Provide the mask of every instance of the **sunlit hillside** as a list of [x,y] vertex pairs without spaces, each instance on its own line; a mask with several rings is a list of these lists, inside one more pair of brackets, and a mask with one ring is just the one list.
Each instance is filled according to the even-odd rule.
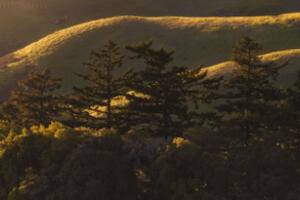
[[[148,17],[122,16],[96,20],[70,27],[53,33],[13,53],[0,58],[0,64],[2,71],[0,75],[0,83],[3,89],[11,88],[22,75],[26,66],[36,65],[50,68],[55,72],[65,77],[64,89],[69,89],[73,85],[78,83],[78,79],[74,78],[73,72],[80,71],[84,69],[81,63],[87,60],[91,49],[97,49],[101,48],[104,42],[109,39],[114,40],[118,43],[123,44],[130,44],[135,42],[153,39],[156,46],[162,45],[168,48],[176,50],[174,64],[194,67],[200,64],[207,66],[230,60],[232,48],[241,35],[249,35],[263,43],[265,49],[264,53],[290,49],[299,49],[300,45],[300,13],[293,13],[276,16],[246,17]],[[278,54],[272,54],[272,57],[278,57]],[[298,54],[298,51],[291,55]],[[290,54],[284,54],[285,57]]]
[[[287,67],[281,70],[281,72],[278,81],[278,85],[284,86],[291,85],[294,83],[296,77],[296,73],[295,72],[300,69],[300,49],[291,49],[293,50],[289,50],[277,51],[262,55],[261,57],[262,61],[267,62],[273,61],[275,62],[288,61],[289,63]],[[215,65],[204,68],[209,71],[208,75],[211,76],[217,76],[221,75],[221,74],[225,76],[229,74],[233,71],[239,69],[239,66],[235,63],[231,61],[227,61],[227,62],[220,63]]]
[[300,49],[300,0],[0,0],[0,200],[222,200],[300,200]]
[[189,0],[187,1],[179,0],[96,0],[12,0],[0,0],[0,55],[7,53],[20,48],[28,44],[57,30],[88,21],[104,17],[110,17],[122,15],[159,16],[239,16],[279,14],[290,12],[296,12],[300,10],[300,1],[296,0],[280,0],[225,0]]
[[[15,61],[6,65],[9,66],[37,64],[49,65],[45,58],[58,55],[58,53],[64,52],[63,60],[67,60],[71,58],[70,52],[75,56],[75,52],[82,52],[83,55],[88,53],[83,51],[101,47],[102,43],[109,39],[117,40],[122,43],[136,42],[141,40],[154,39],[157,43],[165,45],[166,47],[175,49],[180,53],[181,41],[187,46],[182,50],[190,55],[176,55],[183,56],[189,60],[189,64],[196,64],[201,60],[205,64],[209,64],[227,59],[231,48],[240,35],[248,34],[256,38],[264,44],[266,51],[272,51],[281,49],[298,48],[300,43],[300,30],[298,26],[300,22],[300,13],[294,13],[277,16],[249,17],[195,17],[191,18],[185,17],[146,17],[124,16],[95,20],[58,31],[39,40],[12,54]],[[79,54],[72,58],[76,63]],[[193,54],[197,55],[197,59],[193,58]],[[53,60],[56,65],[63,63],[58,63]],[[197,50],[194,53],[190,50]]]

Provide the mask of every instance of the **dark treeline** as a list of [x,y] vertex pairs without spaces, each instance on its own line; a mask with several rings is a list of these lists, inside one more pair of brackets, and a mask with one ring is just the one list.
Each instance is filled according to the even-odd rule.
[[[289,62],[262,62],[259,56],[263,48],[259,43],[249,37],[243,37],[233,49],[232,60],[241,66],[228,77],[211,77],[201,66],[194,68],[172,65],[174,52],[163,48],[154,48],[151,41],[124,46],[137,66],[125,69],[123,62],[125,57],[116,43],[110,41],[100,50],[91,52],[89,60],[83,64],[87,67],[86,73],[76,73],[84,84],[74,87],[70,94],[59,94],[62,78],[55,76],[47,69],[30,73],[27,79],[19,82],[19,89],[12,91],[10,98],[1,104],[0,111],[2,120],[0,126],[0,199],[9,200],[58,200],[62,199],[83,200],[96,200],[100,199],[115,200],[125,199],[158,200],[283,200],[296,200],[300,198],[300,164],[299,160],[300,124],[300,70],[295,85],[285,88],[279,88],[274,85],[281,69],[287,66]],[[124,68],[123,73],[115,73],[120,68]]]

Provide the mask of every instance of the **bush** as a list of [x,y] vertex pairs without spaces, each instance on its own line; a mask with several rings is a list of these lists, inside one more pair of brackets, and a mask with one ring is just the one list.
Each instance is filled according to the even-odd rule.
[[135,172],[126,152],[124,151],[122,138],[111,130],[104,130],[100,133],[89,129],[71,129],[59,123],[52,123],[48,128],[34,126],[29,129],[23,129],[21,133],[12,131],[0,142],[0,199],[21,200],[29,199],[31,200],[70,199],[79,200],[104,198],[109,200],[120,199],[136,199],[138,195],[137,182]]
[[157,174],[154,192],[157,199],[165,200],[202,199],[208,200],[209,199],[223,199],[226,187],[229,183],[229,175],[226,170],[227,168],[225,159],[221,154],[208,152],[199,145],[183,138],[175,138],[172,144],[168,146],[167,150],[158,158],[154,164],[154,169],[157,169]]

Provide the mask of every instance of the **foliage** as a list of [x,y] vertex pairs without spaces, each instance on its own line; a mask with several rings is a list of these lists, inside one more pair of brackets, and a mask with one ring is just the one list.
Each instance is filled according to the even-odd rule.
[[134,199],[138,196],[136,186],[136,177],[131,163],[127,155],[126,151],[123,151],[123,141],[118,135],[109,131],[102,130],[102,134],[96,133],[90,130],[76,130],[66,127],[59,123],[53,123],[47,128],[34,126],[29,129],[23,129],[22,133],[15,133],[11,132],[5,139],[1,141],[0,149],[1,154],[0,159],[0,199],[28,199],[32,200],[45,199],[96,199],[100,196],[106,199]]
[[9,133],[11,129],[15,128],[16,127],[12,126],[13,125],[9,123],[11,122],[5,120],[1,120],[0,123],[0,140],[5,139]]
[[[125,199],[137,199],[137,195],[138,191],[136,187],[137,181],[131,164],[124,152],[109,150],[97,142],[90,143],[90,142],[75,149],[68,159],[65,162],[59,175],[59,183],[60,187],[56,187],[54,193],[50,195],[51,198],[60,199],[76,199],[81,200],[88,199],[95,200],[101,198],[112,200]],[[109,141],[105,141],[107,146]]]
[[258,56],[258,54],[262,49],[262,45],[252,39],[252,38],[245,36],[238,43],[233,50],[233,60],[239,64],[240,68],[233,72],[229,79],[225,81],[224,85],[225,91],[223,96],[227,102],[217,107],[218,109],[223,115],[223,121],[222,125],[230,128],[234,132],[242,133],[241,138],[246,144],[253,134],[258,134],[262,128],[268,127],[274,124],[272,116],[274,109],[274,102],[278,101],[282,98],[281,91],[275,87],[271,80],[277,78],[279,70],[287,65],[287,62],[279,63],[272,62],[264,63],[261,60]]
[[120,54],[120,50],[116,43],[109,41],[100,51],[91,51],[91,56],[89,61],[85,63],[85,64],[89,71],[88,74],[75,73],[88,84],[82,88],[74,87],[74,93],[71,97],[71,113],[75,121],[74,123],[79,123],[85,122],[85,125],[98,129],[103,127],[108,128],[115,127],[119,128],[124,126],[124,112],[122,112],[122,106],[117,105],[113,105],[113,100],[117,97],[123,96],[127,93],[126,84],[132,80],[133,76],[132,70],[128,70],[121,75],[116,77],[116,69],[122,67],[123,56]]
[[288,111],[284,117],[288,117],[285,119],[290,119],[286,122],[288,125],[288,126],[293,128],[294,129],[298,130],[299,133],[300,129],[300,105],[300,71],[298,71],[298,77],[294,85],[294,88],[289,88],[288,91],[287,97],[287,101],[284,107],[283,106],[283,111]]
[[198,199],[209,200],[220,199],[224,200],[239,199],[249,200],[256,199],[295,199],[299,198],[300,194],[298,189],[299,185],[298,180],[299,180],[298,163],[299,147],[296,153],[286,148],[282,148],[278,146],[271,140],[260,141],[250,140],[246,146],[240,141],[229,144],[221,139],[223,135],[205,130],[200,131],[196,129],[193,132],[186,135],[189,139],[178,138],[173,140],[167,149],[156,161],[154,165],[157,175],[153,181],[155,186],[154,189],[155,199],[162,199],[178,200],[183,199]]
[[[233,72],[231,77],[224,81],[221,96],[228,101],[218,107],[223,117],[220,122],[214,114],[200,113],[196,111],[198,104],[210,104],[219,97],[216,93],[222,78],[209,78],[202,68],[189,69],[185,67],[170,66],[174,53],[163,48],[155,49],[151,41],[126,47],[134,54],[133,59],[140,64],[140,58],[146,66],[135,73],[131,71],[115,78],[114,69],[122,64],[122,57],[116,44],[110,41],[100,52],[93,52],[90,61],[86,64],[91,74],[77,74],[91,85],[76,89],[78,95],[67,98],[59,98],[51,93],[59,88],[61,79],[50,76],[50,72],[46,70],[40,73],[32,73],[28,79],[22,82],[24,89],[14,92],[10,100],[2,105],[2,115],[6,116],[10,121],[0,121],[0,200],[57,200],[72,199],[76,200],[97,199],[117,200],[121,199],[146,200],[180,200],[184,199],[221,200],[243,199],[298,200],[300,196],[299,183],[299,160],[300,156],[299,133],[299,110],[300,72],[293,88],[277,89],[272,80],[277,77],[278,71],[287,63],[264,62],[257,56],[262,46],[249,37],[243,37],[234,50],[233,58],[240,66],[240,70]],[[57,108],[71,109],[75,126],[83,125],[87,127],[72,128],[57,122],[52,122],[60,113]],[[114,99],[122,95],[126,103],[117,105],[112,103]],[[219,126],[217,130],[203,124],[208,119]],[[68,122],[63,116],[59,116],[64,123]],[[88,111],[94,111],[98,116],[92,114]],[[89,126],[97,128],[92,130]]]
[[226,193],[234,174],[232,174],[227,165],[226,160],[221,151],[209,151],[198,144],[192,141],[181,138],[175,138],[172,144],[170,144],[165,152],[158,158],[154,164],[154,167],[157,171],[157,176],[154,180],[155,183],[154,192],[156,199],[168,199],[172,200],[187,199],[202,199],[206,200],[211,199],[225,199]]
[[43,124],[47,126],[58,117],[60,111],[58,105],[59,101],[58,96],[54,95],[54,91],[55,93],[60,87],[61,78],[52,76],[48,69],[44,69],[43,71],[39,72],[31,72],[27,79],[19,82],[20,89],[12,91],[10,98],[2,104],[1,108],[1,112],[4,118],[14,123],[25,127],[29,127],[33,125],[38,125]]
[[[130,101],[128,109],[138,115],[137,125],[150,124],[152,130],[157,134],[161,136],[177,136],[181,135],[183,130],[198,123],[203,123],[202,119],[200,114],[190,110],[198,110],[198,102],[205,103],[209,103],[213,95],[213,91],[218,89],[221,78],[207,78],[207,72],[203,72],[201,67],[191,69],[184,67],[169,66],[173,58],[172,56],[174,52],[162,48],[158,49],[152,48],[152,41],[125,47],[134,53],[133,59],[142,59],[146,67],[139,71],[139,76],[133,81],[129,83],[132,90],[146,95],[141,97],[134,95],[127,95]],[[194,102],[194,106],[189,106]]]

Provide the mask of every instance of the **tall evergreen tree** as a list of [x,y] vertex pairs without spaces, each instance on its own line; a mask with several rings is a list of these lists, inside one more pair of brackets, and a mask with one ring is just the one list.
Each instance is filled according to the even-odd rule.
[[117,44],[112,41],[108,41],[101,50],[91,52],[89,61],[84,64],[89,71],[87,74],[76,73],[76,75],[85,81],[86,85],[83,87],[74,87],[74,93],[70,99],[72,119],[75,126],[77,125],[81,125],[99,129],[104,127],[109,128],[113,127],[118,128],[122,127],[124,124],[124,113],[120,111],[123,109],[122,105],[114,105],[113,100],[126,94],[127,90],[125,86],[127,82],[131,80],[134,75],[131,69],[118,76],[116,70],[122,66],[124,56],[120,54],[120,49]]
[[31,72],[26,80],[18,82],[20,89],[12,91],[10,98],[2,104],[1,108],[1,112],[5,119],[20,125],[27,127],[34,125],[38,125],[42,124],[47,126],[53,121],[57,120],[60,112],[59,105],[59,97],[55,93],[61,86],[62,79],[60,77],[52,76],[50,70],[45,69],[40,72]]
[[292,127],[298,130],[298,134],[300,134],[300,71],[298,71],[297,78],[297,79],[294,85],[295,86],[294,90],[290,90],[289,92],[289,96],[290,98],[289,102],[292,106],[292,108],[294,119],[293,117],[294,125],[293,123]]
[[270,117],[274,109],[274,101],[280,100],[282,96],[280,91],[273,84],[272,80],[275,80],[280,69],[287,65],[287,62],[277,63],[273,62],[263,63],[258,55],[262,50],[262,45],[251,38],[244,35],[233,49],[233,60],[240,66],[239,70],[232,72],[231,77],[223,83],[226,93],[224,96],[226,102],[218,107],[218,110],[224,115],[222,126],[232,129],[233,127],[239,133],[243,134],[243,140],[246,142],[253,134],[257,134],[261,128],[271,128],[273,122]]
[[[176,136],[181,135],[183,130],[203,121],[202,115],[195,111],[198,106],[198,102],[207,103],[211,100],[213,90],[218,88],[221,78],[215,78],[211,79],[207,78],[207,71],[203,72],[201,67],[190,69],[183,67],[169,66],[173,59],[173,52],[162,48],[158,49],[152,48],[152,41],[126,46],[126,48],[134,54],[133,59],[143,59],[145,67],[141,69],[137,78],[131,83],[130,88],[135,92],[144,94],[145,96],[127,95],[131,102],[128,108],[139,116],[136,123],[139,125],[146,124],[152,128],[150,130],[161,136]],[[193,106],[190,105],[194,102]]]
[[277,112],[273,112],[277,127],[278,127],[277,132],[277,142],[279,142],[288,146],[295,146],[292,148],[298,147],[298,150],[300,146],[300,142],[298,138],[300,137],[300,71],[298,71],[298,77],[294,85],[295,86],[290,87],[285,90],[284,91],[284,100],[278,103],[277,106]]

